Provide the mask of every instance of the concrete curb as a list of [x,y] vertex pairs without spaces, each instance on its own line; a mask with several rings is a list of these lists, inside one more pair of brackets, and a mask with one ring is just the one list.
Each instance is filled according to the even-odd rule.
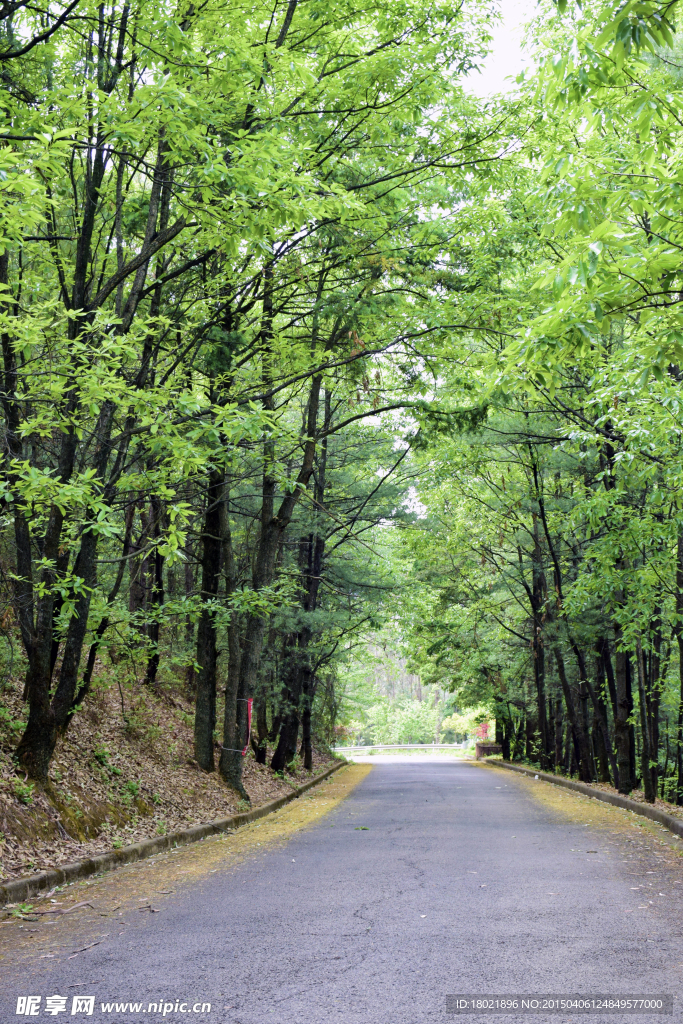
[[291,792],[253,810],[215,821],[193,826],[184,830],[146,840],[53,869],[47,870],[28,877],[14,880],[0,886],[0,906],[10,903],[23,902],[36,893],[76,880],[115,869],[126,864],[142,860],[169,849],[190,844],[210,836],[231,830],[265,816],[278,810],[327,778],[349,762],[341,761]]
[[630,811],[636,814],[662,824],[671,832],[679,837],[683,837],[683,819],[677,818],[649,805],[638,802],[617,794],[594,789],[590,785],[530,768],[497,760],[488,759],[480,761],[481,763],[516,772],[577,792],[592,798]]

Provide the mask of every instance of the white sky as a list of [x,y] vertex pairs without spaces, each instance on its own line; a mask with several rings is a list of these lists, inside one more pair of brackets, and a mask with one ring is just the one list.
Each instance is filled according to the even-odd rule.
[[[473,72],[463,83],[466,90],[482,98],[514,88],[514,79],[528,63],[521,46],[524,24],[533,18],[537,9],[537,0],[501,0],[502,19],[494,26],[493,33],[492,49],[482,68],[481,73]],[[510,82],[505,80],[511,76]]]

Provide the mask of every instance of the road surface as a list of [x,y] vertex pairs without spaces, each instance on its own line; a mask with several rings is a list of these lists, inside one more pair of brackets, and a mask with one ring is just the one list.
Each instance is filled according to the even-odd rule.
[[[674,1016],[613,1014],[608,1016],[448,1014],[447,994],[683,994],[683,862],[655,830],[635,826],[631,815],[501,770],[451,760],[410,762],[378,764],[342,802],[310,828],[227,869],[216,869],[164,899],[163,912],[131,915],[121,936],[107,925],[108,939],[70,959],[32,961],[7,973],[2,995],[3,1021],[16,1021],[16,997],[41,993],[39,1020],[46,1020],[45,999],[57,992],[68,999],[67,1008],[48,1019],[108,1021],[192,1020],[226,1024],[437,1024],[452,1021],[505,1024],[520,1021],[554,1024],[570,1021],[681,1021],[683,998],[676,998]],[[71,1014],[73,994],[95,995],[94,1012]],[[102,1003],[138,1001],[146,1011],[101,1011]],[[154,868],[163,892],[164,858]],[[146,1009],[156,1001],[161,1012]]]

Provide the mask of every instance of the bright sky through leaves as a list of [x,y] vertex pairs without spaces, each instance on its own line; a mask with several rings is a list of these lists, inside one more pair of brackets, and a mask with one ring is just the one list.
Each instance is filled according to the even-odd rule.
[[524,27],[533,17],[537,10],[536,0],[503,0],[501,7],[502,18],[493,28],[493,39],[491,51],[480,72],[473,72],[465,84],[466,90],[482,98],[498,93],[509,91],[514,85],[514,79],[529,62],[522,48],[522,40],[524,33]]

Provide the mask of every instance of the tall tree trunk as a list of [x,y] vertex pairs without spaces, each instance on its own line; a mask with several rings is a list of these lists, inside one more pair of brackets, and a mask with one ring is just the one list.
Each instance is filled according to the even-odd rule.
[[155,686],[160,657],[159,649],[160,623],[159,619],[164,601],[164,585],[163,578],[164,558],[159,549],[159,545],[162,532],[163,509],[162,504],[158,497],[152,496],[151,505],[152,532],[155,542],[154,550],[152,554],[150,572],[151,584],[149,596],[148,611],[150,616],[148,626],[148,636],[150,644],[145,679],[145,684]]
[[[309,647],[313,633],[306,621],[316,610],[323,567],[325,540],[321,530],[299,539],[299,569],[301,584],[301,607],[305,624],[299,631],[292,649],[294,658],[288,691],[289,712],[283,723],[278,744],[271,763],[272,769],[281,771],[292,759],[295,753],[300,724],[310,698],[310,687],[311,671]],[[316,475],[315,506],[318,513],[324,509],[326,479],[327,441],[325,436]],[[331,394],[325,391],[323,431],[329,430],[331,416]],[[310,741],[310,705],[308,709],[309,745]],[[308,759],[312,764],[312,752]]]
[[[242,783],[242,756],[241,751],[247,742],[248,720],[247,714],[248,708],[247,701],[256,688],[266,622],[266,618],[250,612],[246,617],[245,627],[240,639],[240,655],[236,689],[231,689],[230,695],[226,694],[226,708],[224,726],[224,738],[220,761],[220,773],[224,780],[246,800],[250,799]],[[234,692],[234,704],[231,703]]]
[[304,678],[303,695],[302,732],[303,764],[305,770],[311,771],[313,767],[312,740],[312,708],[315,695],[315,679],[313,675],[307,671]]
[[508,702],[504,712],[503,725],[502,748],[502,754],[503,760],[510,761],[511,757],[511,740],[513,732],[513,728],[512,717],[509,704]]
[[[58,734],[66,729],[72,716],[78,683],[80,660],[85,639],[92,594],[97,582],[97,555],[99,535],[90,523],[86,523],[74,567],[74,575],[79,576],[86,585],[76,593],[72,593],[73,607],[63,644],[62,662],[54,695],[50,700],[54,662],[53,645],[55,639],[54,592],[57,581],[54,568],[59,562],[59,553],[65,517],[57,505],[53,505],[48,516],[43,546],[44,567],[41,572],[42,591],[35,600],[35,624],[29,637],[26,689],[29,702],[29,714],[27,724],[16,751],[15,758],[29,776],[38,780],[46,780]],[[94,480],[106,502],[108,495],[101,487],[109,455],[109,441],[115,406],[109,401],[105,401],[100,411],[95,431],[97,446],[94,462]],[[59,463],[60,481],[65,484],[70,479],[74,468],[76,449],[75,436],[68,434],[62,441]],[[28,553],[18,553],[18,564],[30,556],[30,548]]]
[[629,743],[631,775],[635,785],[637,777],[636,759],[637,761],[636,731],[633,716],[635,706],[633,698],[632,685],[632,659],[629,657],[626,662],[626,689],[629,714]]
[[554,761],[556,770],[562,770],[563,764],[563,718],[561,710],[561,702],[559,696],[555,703],[555,724],[554,747]]
[[281,704],[282,719],[275,749],[271,761],[271,770],[281,773],[291,760],[296,749],[296,742],[300,725],[299,708],[303,678],[301,658],[306,656],[306,651],[300,649],[300,644],[306,642],[299,632],[288,637],[285,647],[285,690]]
[[201,592],[202,608],[198,625],[196,662],[198,666],[196,694],[194,733],[194,745],[195,759],[203,770],[209,772],[214,770],[214,732],[216,724],[216,694],[217,638],[214,606],[217,597],[221,570],[221,506],[223,502],[224,475],[222,470],[213,470],[210,475],[207,491],[207,504],[202,535],[201,576]]
[[[185,618],[185,644],[188,650],[192,652],[192,660],[186,670],[186,685],[190,696],[196,695],[196,675],[194,663],[194,658],[196,642],[195,635],[195,624],[192,615],[188,612]],[[185,597],[188,601],[193,597],[195,584],[193,563],[194,553],[186,549],[186,559],[184,569],[184,575]]]
[[596,646],[596,650],[597,654],[600,658],[607,680],[609,696],[612,709],[613,721],[616,721],[617,715],[617,701],[615,677],[613,668],[609,643],[606,637],[602,637],[598,642]]
[[571,724],[567,721],[564,738],[564,744],[563,763],[565,774],[573,774],[572,769],[572,759],[574,755],[574,751],[575,747],[573,741],[573,736],[571,726]]
[[[306,437],[301,467],[292,490],[284,496],[275,514],[273,514],[275,483],[268,460],[264,464],[264,497],[262,506],[261,529],[252,577],[254,589],[258,591],[272,582],[279,547],[299,499],[313,472],[317,438],[317,422],[319,401],[322,378],[316,374],[311,381],[307,409]],[[256,689],[264,636],[267,622],[262,612],[252,612],[247,614],[240,668],[240,691],[242,704],[237,709],[238,725],[244,729],[246,721],[245,701]],[[230,785],[241,785],[242,758],[236,753],[226,751],[225,776],[231,780]]]
[[661,608],[657,607],[654,612],[652,626],[652,649],[649,660],[650,669],[647,682],[646,695],[651,744],[650,751],[652,782],[655,796],[657,796],[659,784],[660,713],[660,708],[663,680],[666,676],[668,656],[664,657],[664,665],[662,658],[662,631]]
[[597,780],[602,783],[611,783],[611,779],[609,767],[609,762],[603,736],[596,717],[594,717],[593,723],[592,738],[596,768]]
[[146,550],[149,541],[150,525],[145,503],[139,501],[140,535],[134,546],[136,553],[130,561],[130,578],[128,607],[133,619],[135,627],[142,637],[147,636],[146,619],[146,613],[150,588],[149,581],[149,554]]
[[[594,711],[595,726],[600,736],[600,749],[610,764],[616,785],[618,788],[619,776],[618,767],[610,738],[606,708],[604,702],[598,696],[590,681],[583,652],[576,643],[572,642],[572,646],[577,660],[580,678],[583,688],[590,697]],[[587,711],[583,715],[584,730],[587,734]],[[600,673],[602,666],[602,659],[598,658],[598,670]],[[602,687],[602,678],[598,680],[598,693]],[[610,781],[609,774],[607,779],[601,779],[601,781]]]
[[655,794],[650,763],[651,740],[647,709],[645,667],[641,639],[637,640],[637,670],[639,697],[639,706],[641,730],[641,769],[643,784],[643,791],[646,802],[655,803]]
[[537,752],[537,718],[533,711],[531,703],[528,697],[528,690],[527,692],[526,708],[525,717],[525,758],[529,761],[535,761]]
[[550,767],[550,757],[551,747],[550,732],[546,716],[546,705],[545,682],[546,674],[544,636],[544,610],[547,596],[545,576],[543,566],[543,555],[538,520],[538,516],[533,513],[533,536],[534,540],[532,556],[533,638],[534,671],[538,711],[538,729],[540,734],[539,755],[541,769],[546,770]]
[[[268,723],[268,704],[273,695],[275,667],[272,663],[257,686],[254,696],[255,734],[252,738],[252,745],[256,762],[265,765],[267,758],[267,749],[269,736]],[[269,651],[274,652],[276,647],[277,633],[272,623],[268,634],[267,647]]]
[[571,688],[567,678],[565,666],[562,654],[557,645],[553,651],[557,667],[575,747],[580,780],[586,782],[592,782],[591,761],[591,755],[587,737],[584,731],[582,722],[577,712]]
[[619,625],[615,622],[616,664],[615,678],[616,712],[614,727],[616,752],[619,776],[619,793],[628,794],[632,791],[634,783],[632,768],[632,753],[631,732],[628,720],[631,710],[630,706],[629,679],[629,654],[621,648],[622,631]]
[[266,764],[267,754],[268,728],[267,721],[267,694],[264,688],[260,687],[254,700],[256,732],[256,737],[252,739],[252,745],[254,752],[256,762],[262,764]]

